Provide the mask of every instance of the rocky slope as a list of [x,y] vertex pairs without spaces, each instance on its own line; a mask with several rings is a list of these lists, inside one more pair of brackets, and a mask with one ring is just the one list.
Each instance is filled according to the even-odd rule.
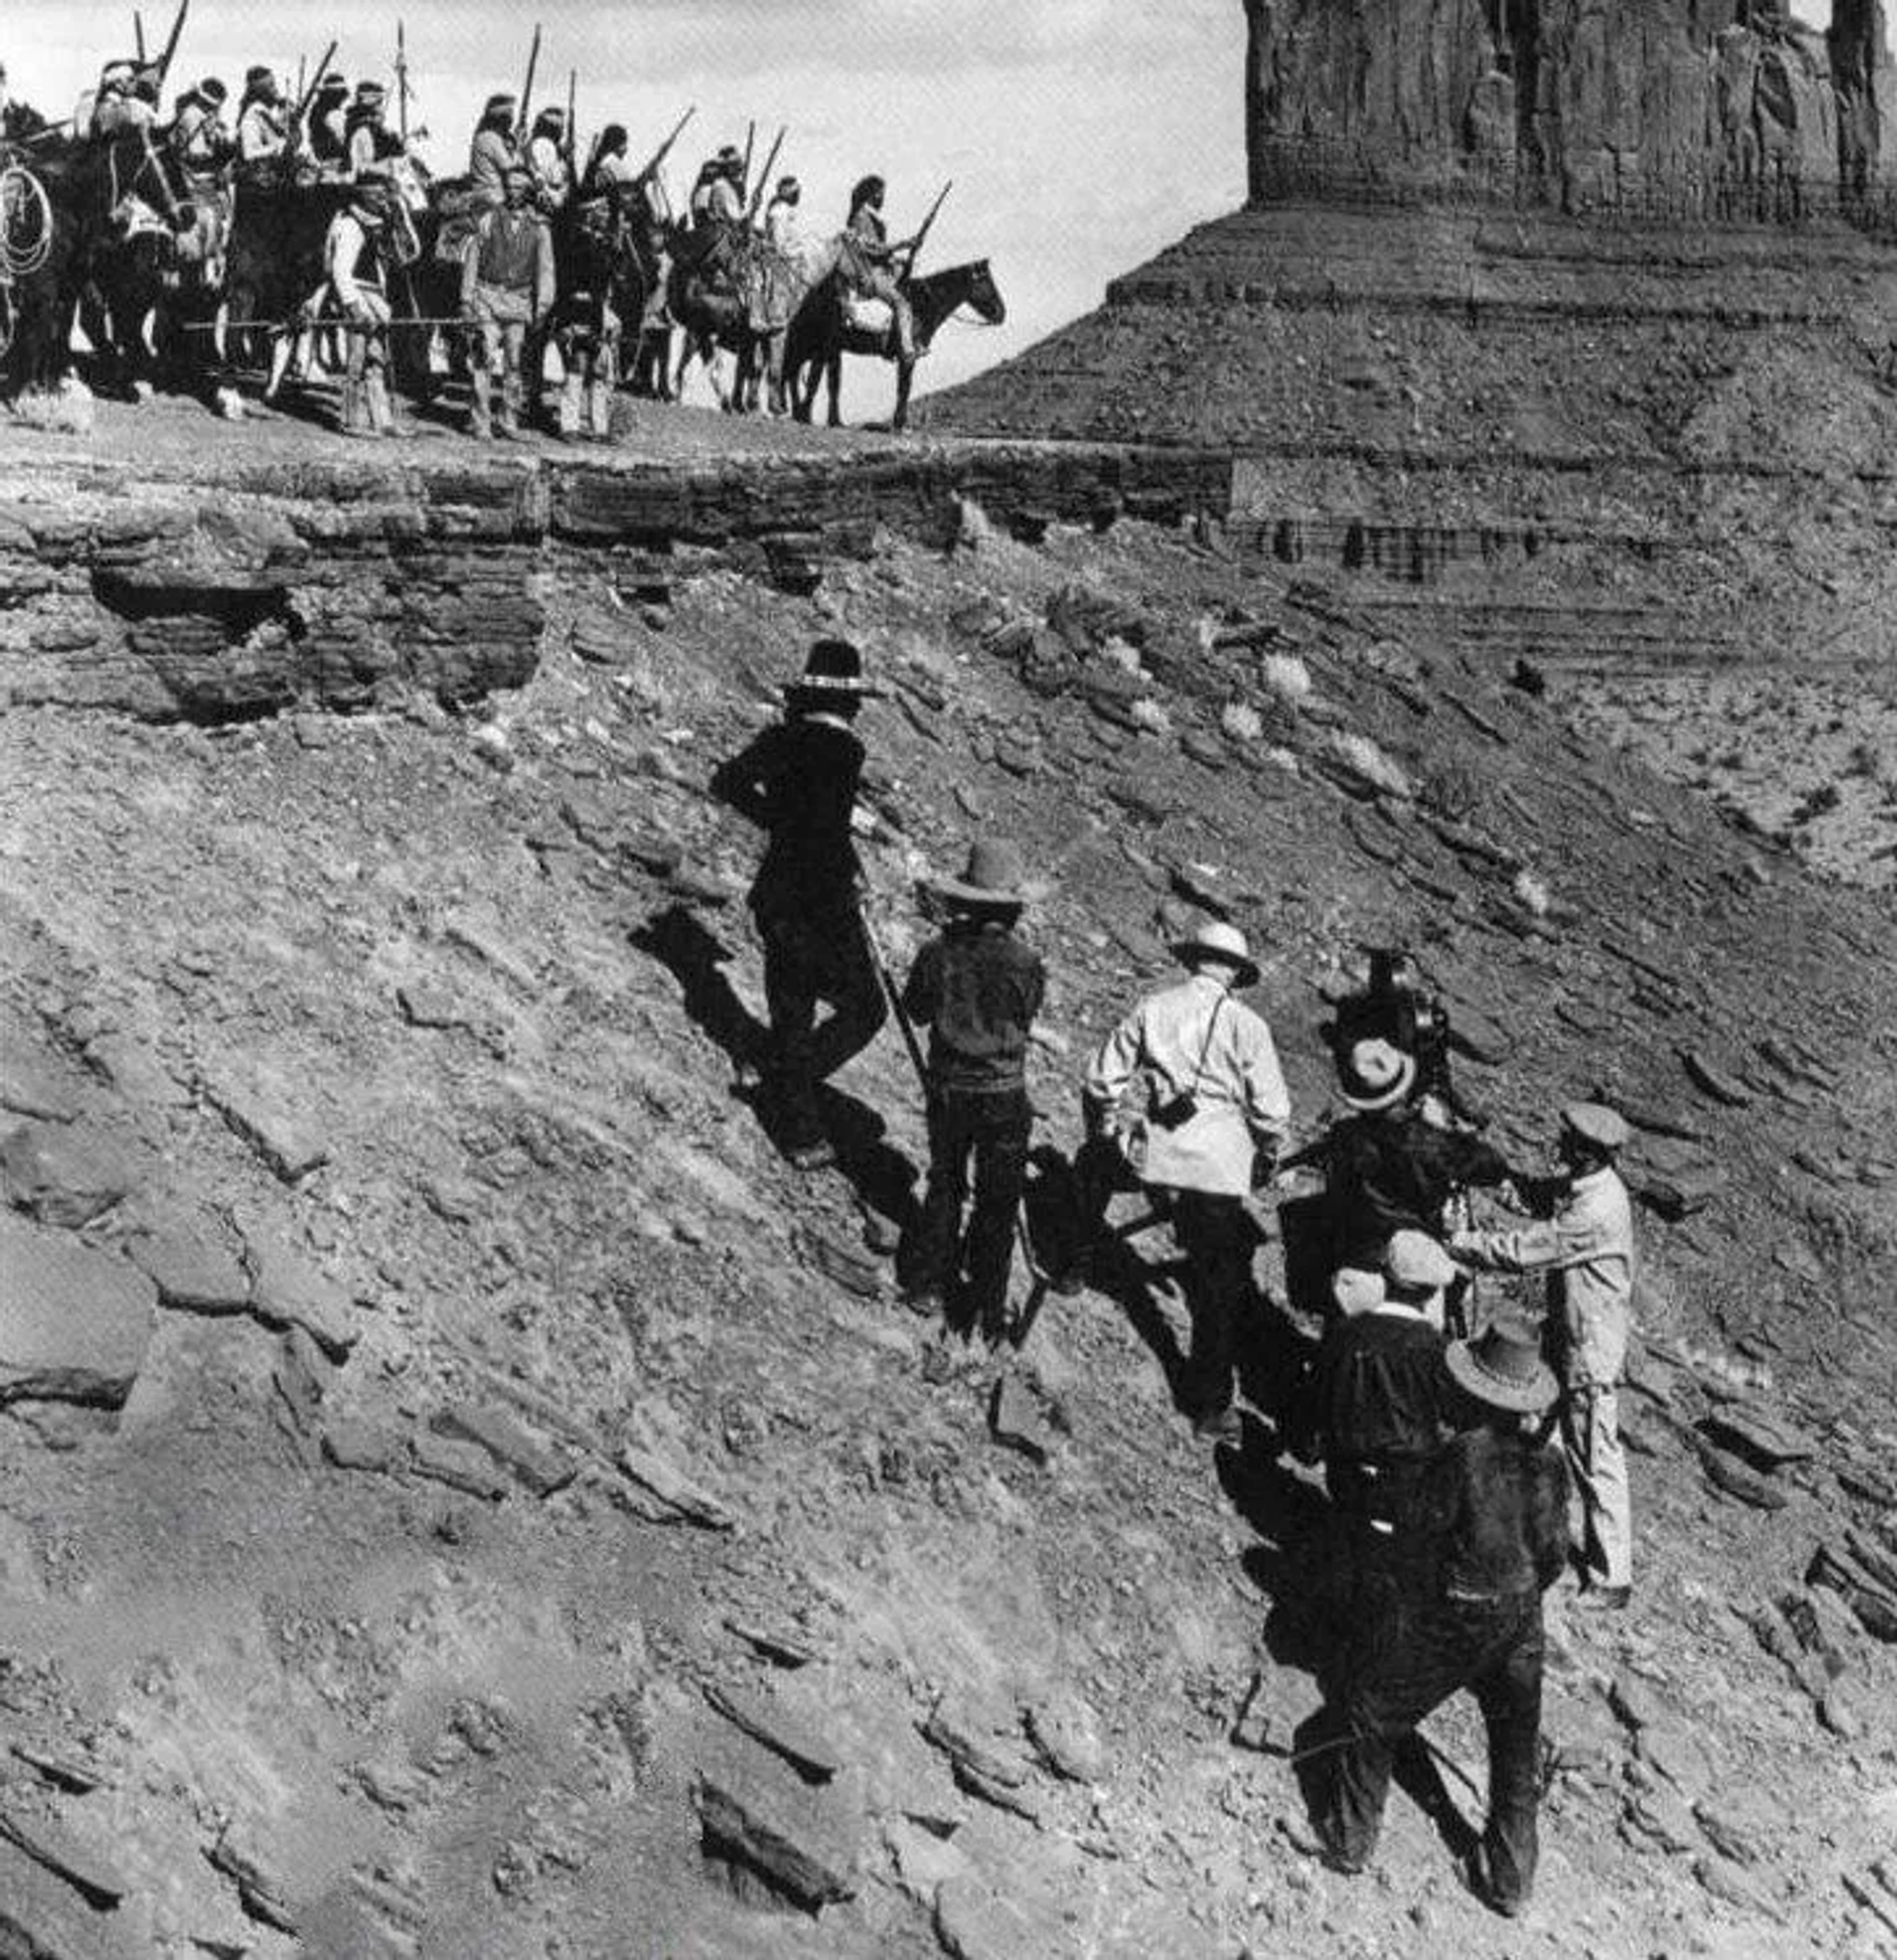
[[[1880,1954],[1897,1941],[1897,1511],[1886,1278],[1897,1236],[1896,930],[1439,638],[1401,631],[1211,523],[1040,524],[1020,543],[962,510],[950,542],[881,531],[797,597],[712,552],[644,597],[597,556],[538,540],[531,679],[457,710],[391,671],[351,717],[302,707],[207,730],[16,699],[0,719],[7,800],[0,915],[5,1299],[0,1307],[1,1929],[34,1953],[619,1955]],[[1505,1928],[1459,1892],[1440,1822],[1399,1797],[1378,1876],[1348,1883],[1315,1865],[1281,1744],[1315,1694],[1296,1644],[1315,1493],[1256,1422],[1236,1462],[1210,1463],[1169,1406],[1182,1321],[1159,1234],[1100,1292],[1049,1304],[1006,1367],[945,1357],[892,1298],[885,1251],[925,1144],[915,1092],[893,1037],[839,1080],[843,1170],[805,1181],[782,1170],[735,1084],[756,1037],[758,959],[739,897],[756,845],[703,791],[817,629],[861,635],[895,686],[868,725],[877,764],[863,847],[892,957],[916,943],[910,882],[989,826],[1022,839],[1046,886],[1031,923],[1055,981],[1033,1084],[1050,1140],[1073,1142],[1077,1056],[1160,973],[1179,906],[1226,908],[1269,949],[1265,987],[1307,1134],[1329,1093],[1315,1024],[1365,937],[1416,942],[1478,1055],[1468,1079],[1512,1149],[1536,1154],[1558,1099],[1598,1088],[1630,1110],[1648,1273],[1631,1393],[1642,1587],[1626,1622],[1554,1615],[1546,1869],[1533,1919]],[[1473,1715],[1454,1709],[1433,1732],[1481,1780]],[[121,493],[116,520],[169,507],[178,484]],[[1286,1281],[1275,1229],[1258,1269],[1280,1302]]]

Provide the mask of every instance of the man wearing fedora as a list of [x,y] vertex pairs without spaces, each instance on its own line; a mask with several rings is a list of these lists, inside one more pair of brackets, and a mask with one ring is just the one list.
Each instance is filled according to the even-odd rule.
[[[1026,1085],[1026,1055],[1030,1032],[1046,991],[1044,963],[1015,933],[1026,901],[1024,867],[1012,844],[986,839],[975,842],[961,878],[939,880],[934,894],[948,915],[945,930],[922,947],[903,991],[904,1010],[916,1024],[929,1026],[929,1175],[921,1216],[898,1258],[909,1303],[920,1312],[943,1310],[947,1329],[965,1338],[976,1329],[992,1347],[1004,1337],[1015,1229],[1026,1174],[1032,1115]],[[972,1162],[973,1207],[963,1230]]]
[[[1289,1129],[1289,1099],[1269,1025],[1235,996],[1261,977],[1242,932],[1225,921],[1209,921],[1173,946],[1189,977],[1144,999],[1107,1037],[1088,1068],[1082,1095],[1088,1139],[1079,1168],[1086,1229],[1097,1233],[1119,1173],[1172,1201],[1172,1222],[1187,1264],[1185,1290],[1192,1321],[1192,1342],[1179,1400],[1199,1433],[1220,1442],[1236,1442],[1234,1345],[1238,1318],[1253,1293],[1251,1267],[1255,1229],[1244,1202],[1269,1169]],[[1138,1083],[1132,1106],[1121,1112],[1122,1098]]]
[[1564,1171],[1548,1194],[1550,1215],[1517,1230],[1457,1233],[1449,1247],[1457,1261],[1484,1268],[1548,1274],[1548,1328],[1564,1386],[1560,1420],[1568,1461],[1581,1502],[1584,1580],[1590,1605],[1623,1610],[1630,1600],[1632,1529],[1628,1474],[1618,1432],[1617,1396],[1630,1331],[1634,1250],[1630,1200],[1614,1166],[1631,1133],[1620,1113],[1600,1103],[1576,1102],[1561,1110],[1557,1150]]
[[1541,1441],[1544,1415],[1559,1393],[1531,1325],[1500,1315],[1477,1342],[1451,1342],[1443,1356],[1453,1436],[1425,1471],[1417,1495],[1418,1526],[1428,1549],[1371,1601],[1355,1634],[1333,1694],[1297,1735],[1295,1750],[1326,1857],[1339,1871],[1361,1872],[1373,1856],[1394,1762],[1424,1718],[1461,1687],[1473,1692],[1484,1719],[1489,1749],[1489,1807],[1485,1828],[1469,1858],[1470,1885],[1495,1911],[1514,1918],[1528,1904],[1536,1865],[1540,1713],[1544,1640],[1542,1593],[1566,1560],[1567,1478],[1561,1454]]
[[[866,752],[854,724],[865,699],[884,692],[865,678],[860,649],[843,639],[825,638],[812,644],[802,676],[785,687],[785,715],[715,772],[712,792],[769,835],[766,852],[749,896],[763,946],[771,1035],[769,1078],[782,1146],[792,1165],[811,1170],[836,1162],[819,1113],[817,1087],[875,1037],[888,1012],[858,897],[861,872],[851,827]],[[831,1016],[819,1029],[815,1021],[819,1004],[829,1004]]]
[[1447,1206],[1457,1190],[1498,1186],[1511,1176],[1510,1167],[1495,1149],[1473,1133],[1436,1120],[1417,1099],[1418,1067],[1415,1057],[1382,1037],[1355,1040],[1338,1058],[1339,1094],[1354,1114],[1334,1127],[1311,1156],[1324,1165],[1331,1221],[1334,1300],[1347,1316],[1374,1305],[1381,1296],[1380,1270],[1388,1242],[1399,1230],[1441,1236]]

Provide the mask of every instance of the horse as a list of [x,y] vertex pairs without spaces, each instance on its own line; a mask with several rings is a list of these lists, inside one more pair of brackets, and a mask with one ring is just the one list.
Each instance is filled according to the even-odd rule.
[[[814,284],[793,315],[787,332],[784,364],[789,382],[793,413],[799,421],[810,421],[819,382],[828,379],[828,426],[841,427],[840,400],[842,358],[846,353],[897,362],[897,394],[890,427],[898,433],[905,429],[915,365],[899,359],[893,319],[886,329],[866,329],[850,324],[839,270],[833,266],[826,277]],[[941,327],[960,306],[967,305],[988,325],[999,325],[1006,317],[1006,305],[993,280],[989,262],[983,259],[907,281],[904,286],[913,312],[916,352],[926,350]]]
[[[677,242],[670,291],[671,312],[686,337],[676,373],[675,394],[681,394],[694,354],[705,365],[721,409],[730,414],[755,411],[761,378],[768,381],[771,407],[777,411],[784,402],[785,355],[790,321],[812,286],[834,274],[846,247],[843,236],[810,248],[797,260],[774,251],[732,264],[735,254],[727,254],[728,285],[713,283],[714,256],[731,233],[684,233]],[[722,350],[735,355],[736,372],[730,390],[723,388],[718,357]],[[741,234],[736,241],[740,252],[746,248]]]
[[0,259],[0,398],[9,399],[27,390],[48,391],[58,384],[70,364],[73,271],[78,235],[72,215],[76,201],[67,181],[74,165],[73,145],[41,141],[29,150],[0,149],[0,225],[4,226],[4,257]]

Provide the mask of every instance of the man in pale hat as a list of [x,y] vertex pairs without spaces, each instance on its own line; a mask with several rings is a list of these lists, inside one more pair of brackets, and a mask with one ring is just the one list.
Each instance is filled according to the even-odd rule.
[[1361,1619],[1325,1707],[1299,1730],[1295,1746],[1318,1834],[1335,1869],[1359,1873],[1373,1856],[1394,1762],[1425,1718],[1461,1687],[1473,1693],[1484,1719],[1489,1749],[1489,1807],[1484,1833],[1469,1856],[1471,1889],[1497,1912],[1513,1918],[1528,1905],[1536,1865],[1544,1592],[1567,1557],[1567,1479],[1561,1453],[1542,1442],[1543,1419],[1559,1388],[1540,1356],[1536,1330],[1511,1316],[1499,1316],[1478,1341],[1450,1343],[1444,1357],[1453,1437],[1423,1473],[1417,1502],[1428,1556],[1405,1567]]
[[1339,1095],[1354,1114],[1334,1126],[1307,1155],[1325,1169],[1335,1302],[1347,1316],[1376,1303],[1381,1291],[1379,1275],[1386,1245],[1394,1233],[1407,1230],[1440,1237],[1451,1197],[1459,1190],[1498,1186],[1510,1177],[1510,1167],[1497,1151],[1474,1133],[1435,1122],[1415,1098],[1419,1071],[1415,1057],[1379,1035],[1354,1040],[1338,1057]]
[[1518,1230],[1458,1233],[1450,1250],[1464,1264],[1506,1271],[1548,1273],[1548,1330],[1564,1387],[1560,1421],[1570,1468],[1583,1506],[1581,1541],[1588,1604],[1623,1610],[1630,1599],[1632,1531],[1629,1481],[1618,1431],[1617,1399],[1629,1336],[1634,1251],[1630,1198],[1614,1167],[1631,1134],[1624,1117],[1608,1105],[1577,1102],[1561,1111],[1557,1151],[1564,1171],[1547,1195],[1550,1215]]
[[[933,895],[947,916],[945,930],[922,946],[903,992],[903,1008],[913,1023],[930,1028],[928,1067],[930,1165],[925,1199],[917,1225],[898,1254],[908,1303],[921,1314],[942,1311],[947,1329],[965,1338],[977,1330],[992,1348],[1006,1333],[1008,1285],[1017,1218],[1026,1177],[1032,1115],[1025,1081],[1029,1035],[1045,994],[1045,966],[1015,932],[1026,902],[1024,867],[1014,846],[1002,840],[981,839],[973,845],[962,876],[937,881]],[[963,1230],[972,1170],[974,1203]]]
[[1343,1526],[1341,1552],[1353,1565],[1386,1568],[1415,1547],[1415,1495],[1421,1475],[1443,1439],[1443,1408],[1449,1383],[1444,1367],[1441,1313],[1443,1292],[1458,1270],[1440,1243],[1420,1230],[1406,1229],[1393,1233],[1384,1250],[1375,1304],[1330,1323],[1320,1345],[1314,1375],[1314,1410],[1333,1506]]
[[[767,1081],[776,1132],[789,1162],[803,1170],[834,1164],[836,1149],[824,1130],[818,1087],[872,1040],[887,1017],[887,1006],[859,902],[860,867],[853,836],[853,818],[866,756],[855,724],[865,699],[884,692],[865,677],[860,649],[841,638],[824,638],[811,645],[802,674],[785,688],[785,715],[715,772],[711,790],[770,837],[749,897],[763,946],[771,1040]],[[817,1025],[819,1006],[829,1005],[831,1018]]]
[[[1082,1093],[1088,1139],[1080,1170],[1088,1227],[1097,1231],[1113,1184],[1104,1174],[1115,1160],[1140,1184],[1171,1202],[1173,1226],[1187,1264],[1185,1287],[1193,1338],[1179,1400],[1199,1433],[1221,1442],[1236,1441],[1234,1347],[1238,1323],[1253,1294],[1251,1265],[1256,1232],[1244,1202],[1258,1182],[1261,1152],[1267,1173],[1289,1129],[1289,1100],[1269,1025],[1235,996],[1261,977],[1243,933],[1227,922],[1211,919],[1173,945],[1189,977],[1144,999],[1109,1035],[1090,1063]],[[1139,1091],[1123,1113],[1121,1100],[1136,1083]]]

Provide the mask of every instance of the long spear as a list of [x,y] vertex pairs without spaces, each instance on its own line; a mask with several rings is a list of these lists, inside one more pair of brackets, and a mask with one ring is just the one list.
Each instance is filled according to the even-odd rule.
[[747,226],[754,221],[763,200],[766,185],[787,134],[787,127],[782,127],[767,157],[756,186],[751,192],[745,218]]
[[145,63],[147,56],[147,47],[142,13],[134,9],[134,38],[136,58],[141,66]]
[[576,112],[577,68],[569,69],[569,84],[564,131],[564,154],[569,177],[573,176],[576,150]]
[[533,93],[541,44],[541,26],[536,23],[524,85],[519,106],[516,138],[517,144],[524,139],[528,129]]
[[[293,170],[295,154],[295,132],[302,130],[307,141],[305,123],[309,109],[339,45],[339,41],[333,38],[305,85],[299,89],[298,101],[289,125],[291,137],[282,152],[281,174],[287,180]],[[299,78],[303,71],[299,65]]]
[[748,124],[747,139],[743,161],[743,181],[748,189],[753,158],[757,125],[754,118]]
[[406,150],[409,138],[408,109],[410,93],[406,55],[404,24],[398,17],[396,70],[398,86],[398,130],[401,142]]
[[166,45],[158,63],[159,73],[158,79],[161,90],[170,70],[189,12],[190,0],[181,0]]

